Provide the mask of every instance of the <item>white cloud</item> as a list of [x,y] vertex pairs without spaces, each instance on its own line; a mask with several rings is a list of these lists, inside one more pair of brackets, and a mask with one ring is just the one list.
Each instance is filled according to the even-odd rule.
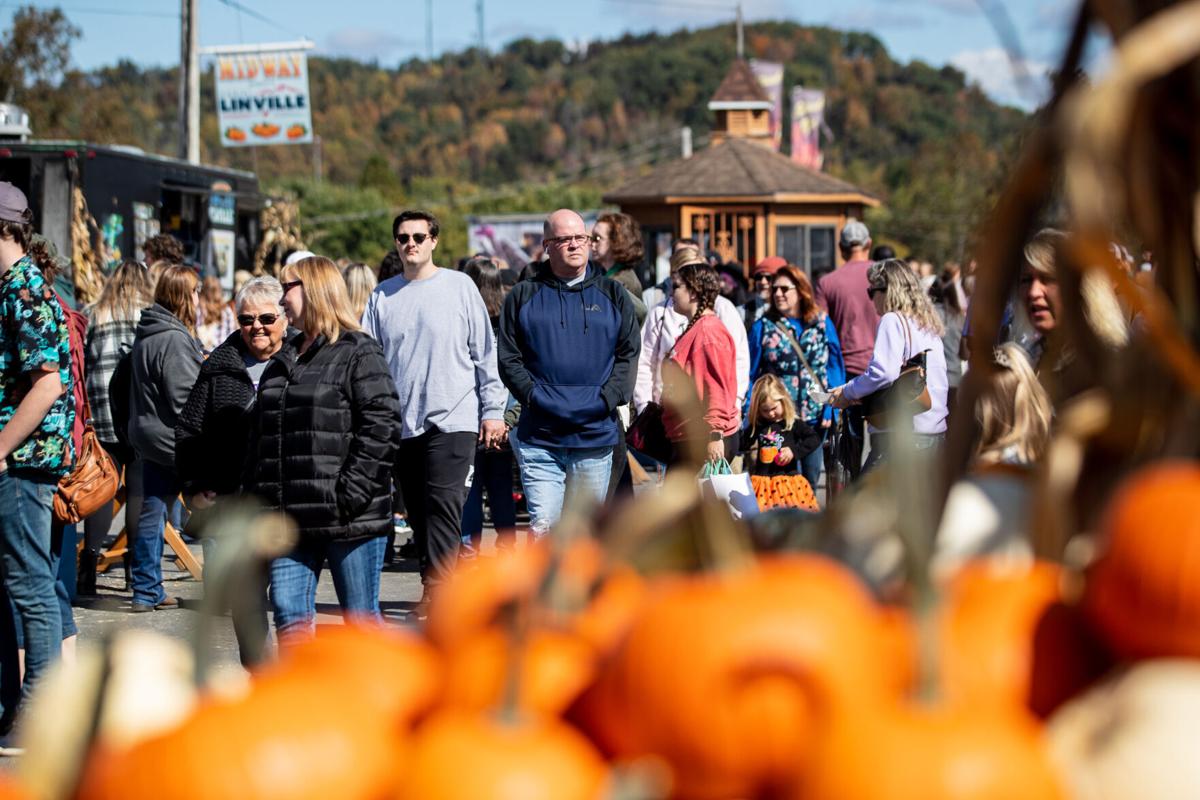
[[372,60],[387,61],[419,49],[423,50],[424,42],[402,38],[386,32],[367,28],[344,28],[331,32],[326,38],[326,52],[332,55],[346,56],[366,61]]
[[1033,109],[1048,97],[1050,83],[1047,74],[1051,67],[1046,63],[1027,59],[1022,63],[1029,78],[1029,86],[1022,86],[1014,73],[1014,66],[1003,48],[996,47],[982,50],[960,52],[951,59],[950,63],[965,73],[970,81],[977,84],[994,100],[1029,110]]

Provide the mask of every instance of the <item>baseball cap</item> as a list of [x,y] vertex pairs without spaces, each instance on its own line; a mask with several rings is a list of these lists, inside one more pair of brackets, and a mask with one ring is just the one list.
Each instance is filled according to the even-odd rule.
[[0,182],[0,221],[5,221],[23,224],[29,222],[28,213],[28,203],[25,194],[13,184],[8,182]]
[[857,245],[861,246],[867,244],[870,240],[870,234],[866,225],[854,218],[848,219],[841,232],[840,237],[840,242],[841,246],[846,247]]
[[762,259],[758,262],[753,271],[752,275],[764,274],[773,275],[781,268],[787,265],[787,261],[783,258],[779,256],[771,256]]

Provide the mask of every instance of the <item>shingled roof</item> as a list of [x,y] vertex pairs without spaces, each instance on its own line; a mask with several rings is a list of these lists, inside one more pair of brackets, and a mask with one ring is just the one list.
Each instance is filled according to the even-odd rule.
[[802,166],[769,148],[747,140],[733,138],[696,153],[693,157],[664,164],[604,195],[605,203],[668,202],[672,198],[707,197],[728,197],[751,198],[777,202],[806,201],[862,202],[872,206],[879,205],[878,200],[852,184]]
[[733,63],[730,69],[710,101],[708,108],[712,109],[731,104],[743,106],[748,103],[763,104],[763,108],[771,108],[772,101],[746,61],[738,58]]

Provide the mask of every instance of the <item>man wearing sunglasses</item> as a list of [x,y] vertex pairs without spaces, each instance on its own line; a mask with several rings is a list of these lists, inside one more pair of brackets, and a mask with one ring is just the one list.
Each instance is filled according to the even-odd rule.
[[422,609],[433,587],[449,578],[458,557],[462,511],[470,487],[476,447],[499,448],[506,434],[502,417],[508,397],[497,371],[495,338],[485,304],[473,281],[464,273],[435,266],[433,255],[438,243],[438,219],[425,211],[407,210],[393,220],[394,243],[404,272],[380,283],[368,301],[362,321],[364,330],[380,342],[398,391],[401,409],[401,443],[395,471],[421,557],[421,570],[426,592]]
[[500,369],[504,382],[523,405],[514,443],[535,538],[545,535],[560,516],[567,491],[578,491],[599,504],[607,495],[614,447],[618,443],[617,407],[630,402],[641,337],[630,296],[622,285],[605,276],[602,268],[590,262],[591,242],[581,216],[566,208],[552,213],[544,223],[543,242],[548,258],[528,280],[517,283],[506,299],[500,318]]

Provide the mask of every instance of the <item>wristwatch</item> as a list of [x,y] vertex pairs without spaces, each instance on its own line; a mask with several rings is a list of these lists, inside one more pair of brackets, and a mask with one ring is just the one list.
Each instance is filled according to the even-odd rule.
[[720,431],[710,431],[709,438],[709,442],[718,442],[723,441],[724,437]]

